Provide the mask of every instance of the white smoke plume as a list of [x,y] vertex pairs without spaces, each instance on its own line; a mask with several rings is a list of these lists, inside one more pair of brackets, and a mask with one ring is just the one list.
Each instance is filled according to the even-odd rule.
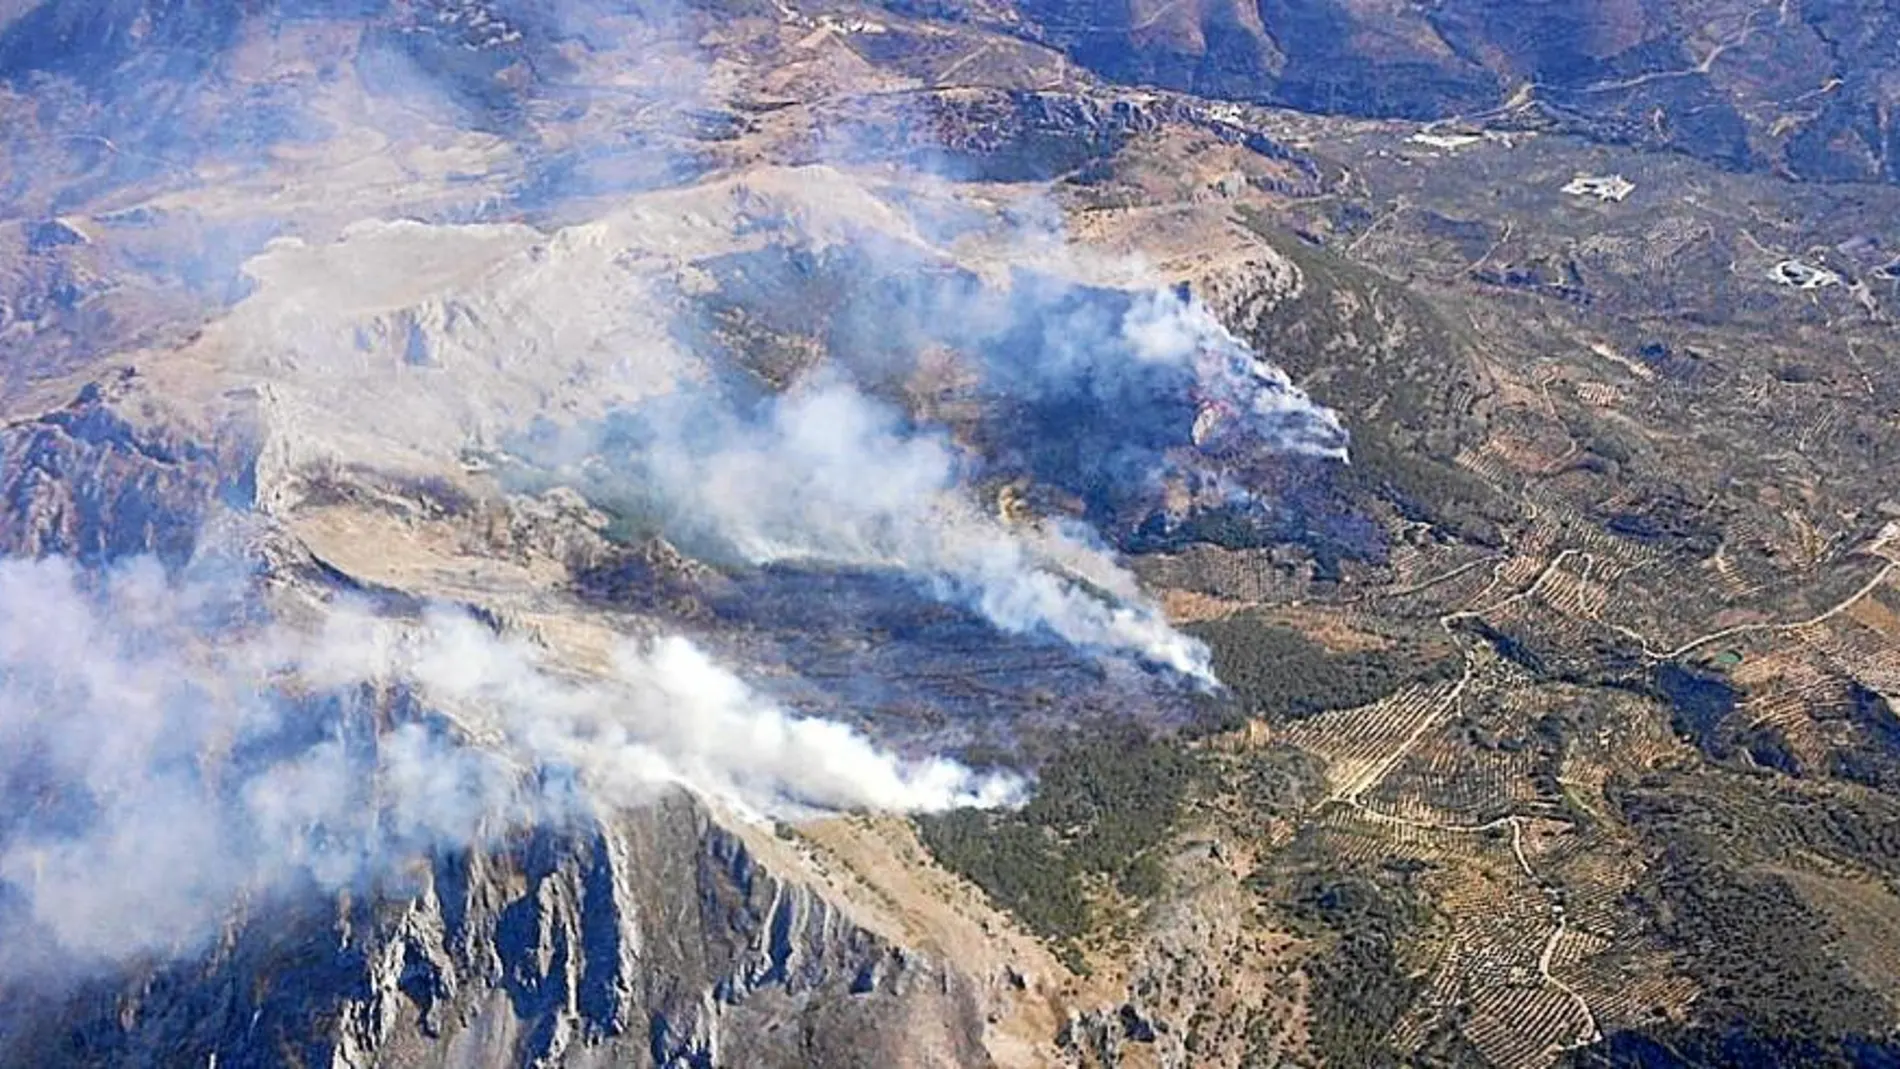
[[1229,422],[1259,445],[1284,453],[1347,460],[1349,436],[1337,412],[1317,402],[1292,382],[1284,370],[1263,359],[1230,332],[1202,301],[1158,289],[1137,298],[1122,321],[1121,330],[1137,359],[1186,368],[1193,373],[1200,412],[1198,439],[1205,437],[1209,426]]
[[[844,351],[785,391],[746,407],[712,385],[696,384],[631,412],[617,435],[579,431],[536,455],[562,477],[642,520],[694,554],[752,563],[879,568],[916,577],[940,597],[972,606],[1007,634],[1045,632],[1079,648],[1159,664],[1207,685],[1215,684],[1204,645],[1172,627],[1096,533],[1079,521],[1046,521],[1034,527],[1002,522],[972,492],[994,458],[965,454],[943,428],[925,424],[868,393],[889,370]],[[1225,497],[1252,498],[1222,470],[1221,447],[1249,456],[1284,454],[1344,459],[1347,436],[1336,413],[1315,402],[1227,330],[1204,304],[1162,288],[1132,293],[1095,290],[1044,275],[1007,287],[930,286],[935,273],[872,240],[864,246],[879,279],[918,279],[906,303],[914,318],[884,322],[876,342],[914,351],[941,342],[969,353],[987,409],[1008,414],[1018,402],[1038,404],[1042,417],[1000,432],[1010,448],[1062,458],[1063,470],[1028,469],[1036,481],[1117,486],[1132,494],[1172,476],[1222,486]]]
[[[1019,801],[1023,783],[1011,774],[979,774],[949,759],[899,757],[844,724],[793,715],[771,704],[683,638],[622,648],[610,679],[566,678],[524,641],[501,638],[464,615],[438,612],[416,625],[340,608],[321,629],[294,632],[278,624],[212,631],[242,606],[232,585],[170,582],[149,560],[104,575],[94,590],[64,561],[0,561],[0,784],[15,807],[0,818],[0,927],[10,947],[0,982],[56,961],[58,969],[191,951],[212,937],[239,904],[313,885],[333,889],[390,878],[404,862],[432,851],[478,845],[532,823],[557,823],[646,800],[673,784],[758,815],[866,808],[909,812]],[[480,740],[471,743],[437,716],[410,715],[379,731],[376,705],[407,692]]]
[[945,435],[904,426],[897,414],[843,381],[813,381],[767,403],[763,415],[748,421],[705,397],[681,398],[646,415],[642,445],[616,461],[633,469],[620,473],[625,491],[641,495],[632,506],[646,513],[673,537],[699,552],[735,556],[751,563],[794,563],[882,568],[921,577],[947,599],[968,602],[1005,633],[1044,630],[1083,649],[1136,656],[1208,683],[1214,682],[1205,646],[1173,629],[1130,577],[1086,531],[1072,525],[1016,530],[976,507],[962,479],[963,462]]
[[647,645],[623,644],[616,652],[613,678],[606,681],[564,682],[523,642],[502,640],[468,617],[437,612],[399,654],[398,675],[418,683],[424,696],[450,709],[478,711],[503,733],[511,750],[541,765],[572,769],[597,798],[628,805],[649,797],[655,784],[676,783],[756,813],[867,808],[903,812],[1008,804],[1019,799],[1021,782],[1008,774],[982,775],[944,758],[905,759],[880,749],[861,733],[838,722],[793,715],[773,705],[685,638],[666,637]]

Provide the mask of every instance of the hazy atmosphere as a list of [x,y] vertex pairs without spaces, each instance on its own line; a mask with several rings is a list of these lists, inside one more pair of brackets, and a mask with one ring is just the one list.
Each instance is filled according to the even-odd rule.
[[1900,139],[1891,120],[1900,16],[1891,5],[1681,0],[1562,7],[1513,3],[697,0],[0,0],[0,1066],[513,1066],[1878,1066],[1900,1057],[1900,589],[1900,340]]

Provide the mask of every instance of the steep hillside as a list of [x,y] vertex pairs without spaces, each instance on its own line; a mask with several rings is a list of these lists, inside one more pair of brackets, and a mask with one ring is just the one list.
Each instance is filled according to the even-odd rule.
[[1900,146],[1891,118],[1896,12],[1882,4],[1824,3],[1620,2],[1583,5],[1532,0],[1455,0],[1426,6],[1355,0],[1149,3],[1120,0],[1030,0],[998,11],[981,4],[891,5],[1006,28],[1062,49],[1083,65],[1115,81],[1179,89],[1214,98],[1271,103],[1328,114],[1466,122],[1574,132],[1599,139],[1673,149],[1728,167],[1762,168],[1814,181],[1894,181],[1900,177]]

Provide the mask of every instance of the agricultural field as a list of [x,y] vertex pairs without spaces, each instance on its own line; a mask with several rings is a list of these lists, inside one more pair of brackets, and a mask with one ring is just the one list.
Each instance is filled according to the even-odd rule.
[[[1331,124],[1266,112],[1264,120],[1342,175],[1324,194],[1167,208],[1298,274],[1292,293],[1246,294],[1210,264],[1207,283],[1254,343],[1325,401],[1355,415],[1353,468],[1340,474],[1283,473],[1301,503],[1274,546],[1199,543],[1138,558],[1136,566],[1207,643],[1229,691],[1183,748],[1204,763],[1174,824],[1177,841],[1213,841],[1256,900],[1251,925],[1289,941],[1277,961],[1301,978],[1297,1007],[1253,1032],[1255,1064],[1684,1065],[1718,1049],[1749,1064],[1851,1064],[1895,1019],[1888,961],[1897,870],[1885,821],[1900,784],[1900,500],[1888,473],[1900,447],[1889,281],[1803,287],[1778,267],[1875,225],[1872,212],[1899,199],[1884,189],[1837,195],[1802,187],[1803,211],[1770,209],[1785,192],[1760,177],[1532,132],[1416,138],[1400,123]],[[1299,762],[1309,778],[1258,814],[1233,770],[1251,761]],[[1120,170],[1087,192],[1140,198],[1145,179],[1137,144]],[[1141,935],[1125,925],[1093,957],[1140,960]],[[1626,176],[1612,197],[1565,185],[1581,173]],[[1661,1043],[1687,1061],[1642,1061]],[[1364,518],[1379,534],[1364,539],[1341,516]]]

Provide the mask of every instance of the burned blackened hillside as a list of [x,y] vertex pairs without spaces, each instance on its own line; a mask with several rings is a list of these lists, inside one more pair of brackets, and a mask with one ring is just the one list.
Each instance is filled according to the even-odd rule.
[[1203,540],[1239,546],[1340,535],[1340,553],[1366,553],[1351,503],[1335,488],[1333,467],[1349,441],[1338,419],[1224,329],[1209,311],[1187,294],[1089,284],[1046,269],[1018,267],[997,284],[949,261],[885,242],[819,247],[795,241],[725,256],[698,264],[718,285],[683,336],[721,348],[744,373],[726,382],[743,404],[756,404],[812,375],[842,375],[920,424],[943,426],[964,446],[971,480],[989,487],[1015,486],[1038,510],[1074,514],[1124,549],[1142,550]]

